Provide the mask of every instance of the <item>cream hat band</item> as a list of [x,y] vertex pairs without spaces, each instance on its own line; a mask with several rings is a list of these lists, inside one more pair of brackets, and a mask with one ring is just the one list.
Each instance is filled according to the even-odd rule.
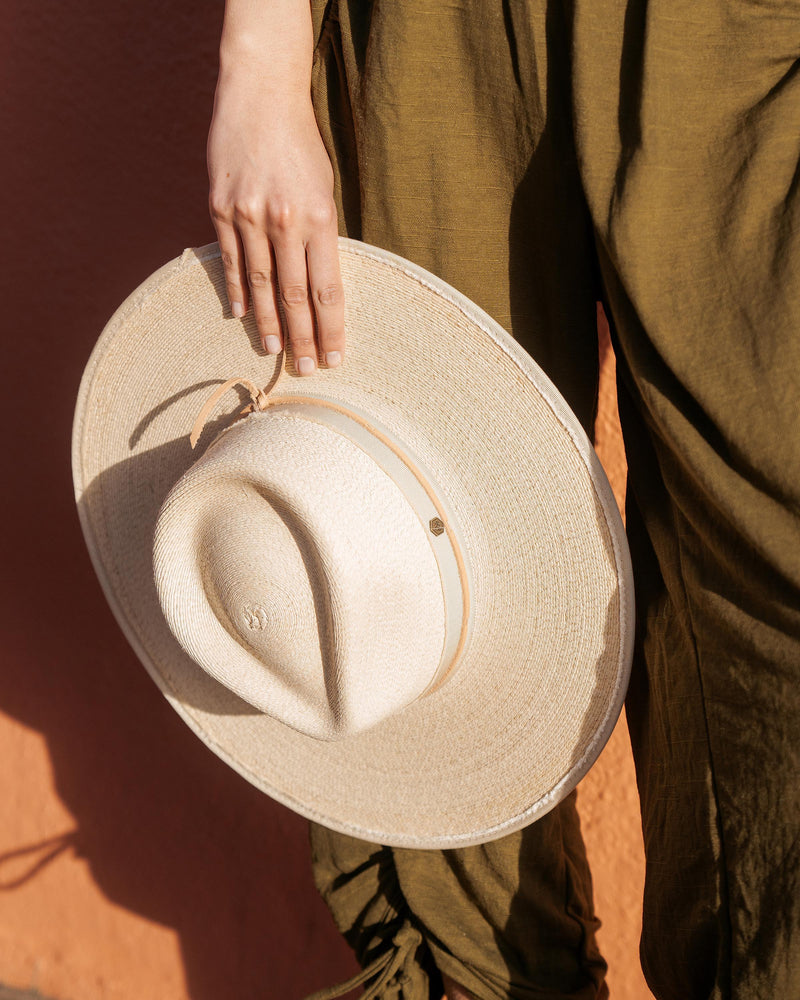
[[341,367],[297,378],[289,359],[264,354],[253,319],[233,320],[227,308],[224,273],[217,245],[188,251],[149,277],[121,306],[104,329],[83,376],[73,430],[73,469],[77,503],[89,552],[113,612],[140,659],[181,717],[212,750],[254,785],[304,816],[362,839],[398,846],[439,848],[481,843],[520,828],[548,811],[576,785],[602,749],[621,710],[630,669],[633,634],[633,589],[623,526],[605,475],[577,419],[533,359],[480,308],[433,275],[385,251],[343,238],[339,250],[346,302],[347,359]]

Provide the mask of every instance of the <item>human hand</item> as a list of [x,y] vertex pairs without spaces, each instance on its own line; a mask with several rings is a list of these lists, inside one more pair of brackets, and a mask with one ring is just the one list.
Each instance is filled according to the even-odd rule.
[[259,68],[243,60],[233,69],[221,68],[207,150],[210,186],[209,203],[225,269],[227,291],[233,316],[242,317],[252,306],[264,350],[275,355],[285,344],[277,307],[280,295],[296,371],[302,375],[311,374],[322,357],[329,368],[338,366],[345,357],[344,303],[337,244],[337,214],[333,196],[333,171],[318,130],[308,90],[283,87],[278,92],[270,88]]

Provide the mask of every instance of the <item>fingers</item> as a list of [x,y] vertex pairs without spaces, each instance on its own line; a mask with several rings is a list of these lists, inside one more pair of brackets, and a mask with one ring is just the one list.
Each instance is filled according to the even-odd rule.
[[277,299],[277,283],[276,266],[273,252],[263,234],[251,228],[244,230],[244,243],[246,262],[247,278],[257,326],[263,348],[270,354],[277,354],[282,348],[282,338]]
[[344,358],[345,339],[344,322],[344,296],[339,263],[336,219],[334,211],[320,219],[311,239],[306,243],[299,232],[282,227],[268,239],[266,227],[253,218],[235,217],[229,220],[218,215],[214,218],[225,271],[227,292],[233,316],[242,318],[251,304],[264,351],[275,355],[284,347],[278,302],[280,296],[288,338],[291,344],[295,370],[301,375],[312,374],[320,359],[330,368],[339,366]]
[[219,217],[214,217],[214,223],[216,230],[225,272],[226,286],[227,293],[232,313],[235,317],[240,318],[244,316],[247,310],[248,302],[248,285],[246,273],[245,257],[240,237],[231,222],[226,221]]
[[317,366],[317,348],[315,340],[314,317],[310,300],[305,248],[297,239],[281,236],[274,244],[280,293],[288,336],[291,343],[295,370],[302,375],[312,374]]
[[344,317],[344,299],[338,252],[337,232],[334,228],[308,244],[306,255],[310,289],[316,320],[317,335],[320,354],[329,368],[337,367],[343,361],[345,342]]

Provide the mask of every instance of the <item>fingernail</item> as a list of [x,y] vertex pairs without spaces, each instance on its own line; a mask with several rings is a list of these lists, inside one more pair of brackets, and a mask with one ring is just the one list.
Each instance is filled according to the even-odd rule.
[[244,315],[244,307],[242,302],[234,301],[231,305],[231,309],[232,313],[235,318],[242,318]]
[[298,370],[301,375],[307,375],[313,372],[315,367],[314,360],[309,357],[303,357],[297,360],[297,366]]
[[266,336],[265,345],[266,349],[269,354],[276,354],[280,352],[281,348],[280,342],[278,337],[273,335]]
[[341,356],[341,352],[337,351],[326,352],[325,359],[326,365],[331,368],[335,367],[341,364],[342,357]]

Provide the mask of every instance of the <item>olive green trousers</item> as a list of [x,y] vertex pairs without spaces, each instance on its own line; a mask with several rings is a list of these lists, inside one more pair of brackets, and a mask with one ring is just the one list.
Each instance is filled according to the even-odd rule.
[[[342,232],[398,253],[439,274],[496,317],[547,371],[587,428],[593,423],[597,377],[595,301],[602,298],[610,318],[620,373],[620,406],[629,464],[628,528],[637,587],[638,640],[627,708],[642,807],[647,864],[641,961],[658,1000],[800,998],[800,167],[800,4],[795,0],[324,0],[312,0],[316,38],[312,98],[333,164]],[[604,964],[597,951],[590,879],[572,798],[521,833],[478,847],[449,851],[397,851],[313,827],[312,848],[316,883],[362,963],[395,955],[375,995],[416,1000],[440,995],[439,969],[483,999],[605,996]]]

